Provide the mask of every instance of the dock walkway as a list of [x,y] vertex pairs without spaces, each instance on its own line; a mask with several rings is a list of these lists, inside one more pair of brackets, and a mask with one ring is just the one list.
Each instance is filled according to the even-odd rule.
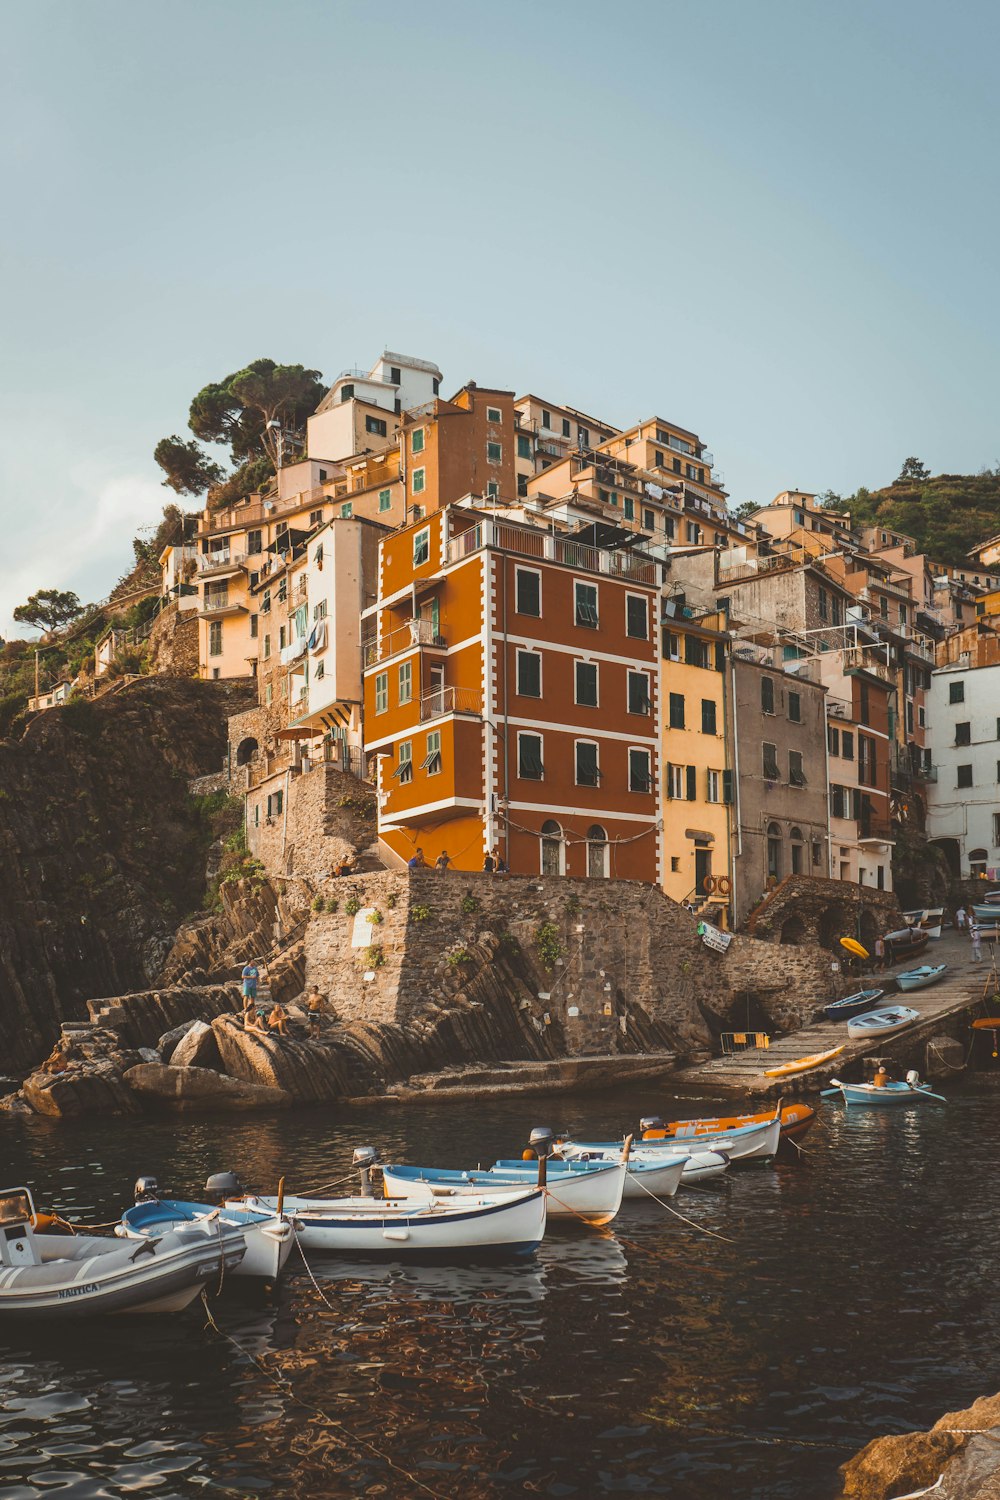
[[[718,1057],[675,1074],[670,1082],[683,1086],[775,1097],[783,1093],[816,1091],[827,1085],[829,1078],[856,1061],[869,1056],[891,1058],[895,1047],[909,1051],[934,1036],[950,1018],[981,1006],[993,956],[990,945],[983,943],[983,961],[971,963],[969,939],[947,931],[940,940],[932,941],[921,957],[881,975],[866,976],[856,988],[886,987],[886,994],[877,1007],[902,1004],[919,1012],[921,1019],[906,1030],[888,1037],[848,1041],[846,1023],[823,1020],[786,1035],[774,1037],[766,1050],[751,1050]],[[927,989],[906,993],[896,991],[893,974],[907,968],[940,963],[949,965],[943,979]],[[765,1070],[847,1043],[839,1057],[809,1072],[776,1079],[765,1076]]]

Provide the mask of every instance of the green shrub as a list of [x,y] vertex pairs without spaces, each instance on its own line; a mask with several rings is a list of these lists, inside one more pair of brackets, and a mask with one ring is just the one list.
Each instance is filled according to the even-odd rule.
[[321,895],[317,894],[313,899],[311,903],[311,910],[318,913],[323,911],[325,907],[324,899]]
[[377,908],[373,908],[368,914],[366,919],[370,925],[374,926],[381,925],[384,921],[382,914]]
[[534,944],[537,952],[545,968],[550,969],[554,967],[556,960],[562,956],[563,950],[557,927],[552,922],[542,922],[535,931]]
[[335,898],[331,898],[326,899],[325,908],[327,913],[333,914],[339,911],[339,901]]
[[388,909],[394,909],[398,903],[398,894],[395,892],[390,892],[386,899],[386,905]]
[[369,945],[363,950],[362,955],[364,966],[369,969],[376,969],[384,965],[385,960],[382,946],[374,943]]
[[362,902],[356,895],[352,895],[344,902],[344,910],[347,915],[353,917],[361,910]]
[[457,967],[474,961],[474,955],[467,949],[462,946],[451,951],[447,957],[447,963],[452,967]]
[[431,908],[425,905],[417,904],[410,908],[410,916],[413,921],[419,923],[427,921],[431,916]]
[[478,898],[469,893],[462,897],[460,905],[461,910],[465,915],[470,915],[478,910],[481,904]]

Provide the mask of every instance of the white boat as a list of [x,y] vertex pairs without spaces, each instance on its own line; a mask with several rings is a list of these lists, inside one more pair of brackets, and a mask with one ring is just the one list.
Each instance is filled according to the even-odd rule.
[[287,1260],[293,1245],[293,1228],[290,1218],[282,1212],[256,1213],[245,1208],[229,1207],[222,1210],[209,1204],[172,1199],[160,1199],[156,1194],[156,1183],[150,1178],[140,1178],[137,1184],[137,1200],[134,1206],[123,1213],[121,1223],[114,1231],[119,1237],[134,1239],[152,1238],[172,1230],[184,1231],[199,1220],[220,1217],[223,1223],[240,1230],[245,1240],[245,1255],[233,1274],[271,1282],[276,1281]]
[[854,1039],[861,1039],[878,1036],[882,1036],[900,1031],[919,1019],[919,1011],[906,1007],[901,1006],[880,1009],[853,1018],[847,1023],[848,1036]]
[[243,1231],[214,1218],[137,1243],[83,1234],[54,1234],[35,1230],[36,1213],[29,1188],[19,1187],[0,1191],[0,1318],[78,1317],[105,1314],[173,1312],[187,1307],[210,1281],[234,1272],[246,1254]]
[[911,1105],[927,1098],[943,1103],[941,1096],[934,1094],[927,1085],[921,1082],[917,1073],[911,1069],[904,1081],[888,1081],[879,1085],[871,1083],[846,1083],[832,1077],[830,1081],[831,1088],[824,1090],[825,1094],[841,1093],[846,1105],[861,1105],[882,1107],[900,1105]]
[[[559,1162],[549,1159],[546,1164],[547,1217],[551,1220],[600,1226],[611,1222],[619,1212],[626,1181],[626,1165],[620,1161],[582,1162]],[[415,1194],[423,1200],[428,1187],[436,1200],[516,1193],[537,1185],[538,1165],[529,1161],[501,1161],[486,1170],[459,1170],[392,1165],[383,1167],[383,1185],[387,1197],[408,1199]]]
[[[705,1151],[723,1153],[732,1161],[771,1158],[776,1154],[780,1140],[781,1122],[780,1115],[771,1120],[721,1131],[713,1135],[696,1134],[694,1130],[687,1136],[681,1128],[672,1137],[661,1140],[642,1140],[633,1149],[632,1160],[656,1159],[656,1154],[664,1152],[686,1152],[688,1145],[696,1145],[698,1153]],[[561,1155],[574,1158],[589,1152],[622,1152],[622,1142],[585,1143],[564,1141],[557,1144]]]
[[[428,1188],[425,1198],[381,1199],[363,1196],[326,1199],[286,1196],[283,1209],[293,1216],[296,1236],[303,1250],[334,1254],[386,1255],[399,1258],[425,1254],[486,1255],[526,1255],[534,1252],[544,1235],[546,1220],[546,1195],[543,1187],[442,1202]],[[251,1196],[233,1205],[259,1212],[275,1212],[277,1199]]]

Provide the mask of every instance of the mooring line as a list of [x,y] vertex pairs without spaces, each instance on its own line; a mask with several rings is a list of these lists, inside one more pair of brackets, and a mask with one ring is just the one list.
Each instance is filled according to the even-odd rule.
[[345,1425],[322,1408],[298,1395],[287,1378],[268,1369],[259,1358],[241,1345],[237,1339],[219,1326],[211,1311],[204,1289],[200,1295],[208,1325],[256,1367],[266,1380],[304,1410],[319,1418],[329,1426],[338,1430],[344,1434],[343,1446],[348,1449],[352,1443],[364,1449],[391,1470],[407,1479],[417,1488],[434,1500],[449,1500],[446,1496],[432,1488],[365,1439],[349,1432]]
[[715,1231],[709,1229],[688,1218],[656,1195],[643,1183],[639,1174],[633,1174],[635,1180],[642,1189],[646,1193],[662,1207],[691,1227],[707,1235],[718,1239],[726,1243],[735,1245],[736,1241]]

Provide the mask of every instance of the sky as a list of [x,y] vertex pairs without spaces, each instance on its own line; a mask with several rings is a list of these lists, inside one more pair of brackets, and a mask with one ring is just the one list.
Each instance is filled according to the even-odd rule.
[[0,0],[4,42],[0,79],[0,418],[0,634],[12,634],[11,609],[39,587],[73,588],[84,600],[102,599],[132,563],[131,538],[172,498],[151,456],[158,438],[185,430],[189,400],[204,385],[262,356],[318,368],[330,383],[344,367],[369,366],[386,347],[438,362],[447,395],[468,380],[542,395],[624,425],[657,414],[697,432],[714,453],[734,502],[765,502],[784,487],[845,493],[890,482],[911,453],[937,472],[972,472],[1000,461],[997,407],[1000,341],[997,51],[1000,11],[987,1],[863,0],[505,0],[500,6],[465,0],[170,0]]

